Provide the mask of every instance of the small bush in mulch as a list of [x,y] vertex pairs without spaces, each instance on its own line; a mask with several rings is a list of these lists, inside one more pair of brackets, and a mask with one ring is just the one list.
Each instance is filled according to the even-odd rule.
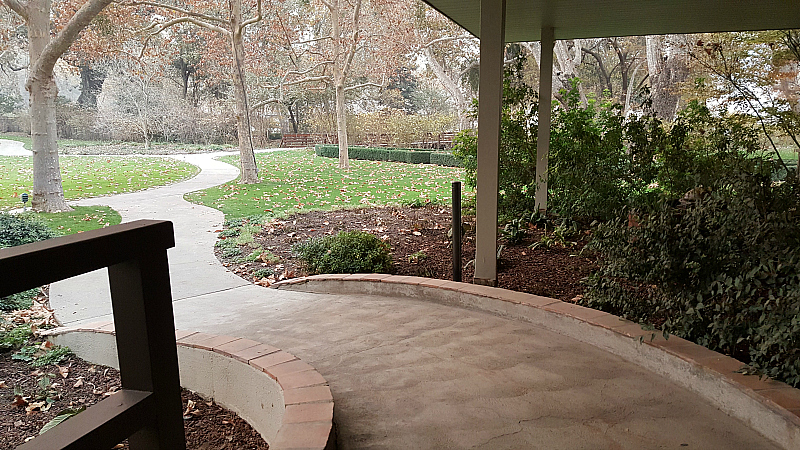
[[59,234],[52,230],[44,223],[32,217],[5,213],[0,213],[0,248],[12,247],[48,239],[59,236]]
[[372,234],[360,231],[342,231],[335,235],[312,239],[304,243],[296,244],[292,249],[300,257],[309,273],[313,274],[324,273],[389,273],[392,266],[389,244]]

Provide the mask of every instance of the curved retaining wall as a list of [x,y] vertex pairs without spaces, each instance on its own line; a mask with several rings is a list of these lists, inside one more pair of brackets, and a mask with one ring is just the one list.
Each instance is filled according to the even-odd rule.
[[273,284],[273,288],[298,290],[306,292],[403,296],[450,305],[475,309],[528,322],[608,351],[673,381],[706,399],[726,413],[743,421],[749,426],[787,450],[800,450],[800,391],[781,382],[738,373],[744,363],[675,336],[665,339],[660,332],[642,329],[638,324],[604,312],[549,298],[498,288],[417,277],[376,274],[338,274],[292,279]]
[[[314,368],[290,354],[271,346],[247,339],[178,330],[176,334],[181,386],[211,399],[242,417],[269,443],[271,449],[335,449],[333,426],[333,402],[331,392],[326,381]],[[78,357],[96,364],[118,367],[116,344],[112,322],[100,322],[74,328],[56,329],[44,334],[55,344],[68,346]]]

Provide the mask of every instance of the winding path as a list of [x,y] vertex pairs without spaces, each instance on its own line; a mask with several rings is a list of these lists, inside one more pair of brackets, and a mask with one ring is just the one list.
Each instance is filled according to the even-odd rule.
[[[168,219],[174,222],[177,246],[169,252],[176,327],[253,339],[278,346],[310,363],[329,381],[335,402],[335,418],[339,448],[623,449],[687,448],[692,449],[774,449],[767,440],[683,388],[609,353],[532,325],[485,313],[418,300],[383,296],[317,294],[267,289],[253,285],[228,272],[213,256],[214,231],[222,225],[222,212],[185,202],[182,194],[231,180],[238,174],[234,167],[214,160],[215,154],[181,156],[183,160],[199,166],[203,171],[192,180],[156,189],[77,202],[82,205],[108,204],[122,214],[124,222],[141,218]],[[62,323],[70,325],[110,318],[110,301],[105,270],[53,284],[50,301]]]
[[2,139],[0,139],[0,156],[31,156],[32,152],[28,150],[24,149],[24,143],[17,141]]

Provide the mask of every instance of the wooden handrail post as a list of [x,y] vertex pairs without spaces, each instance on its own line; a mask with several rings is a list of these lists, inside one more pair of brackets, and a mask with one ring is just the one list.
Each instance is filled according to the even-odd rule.
[[144,255],[137,259],[108,267],[122,388],[152,392],[156,404],[154,425],[144,428],[129,438],[131,450],[166,449],[185,449],[184,430],[182,418],[182,405],[180,395],[179,376],[168,266],[166,249]]

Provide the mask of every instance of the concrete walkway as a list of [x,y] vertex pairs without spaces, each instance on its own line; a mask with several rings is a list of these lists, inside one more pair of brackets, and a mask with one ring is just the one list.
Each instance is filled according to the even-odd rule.
[[[488,314],[414,299],[361,295],[314,294],[256,287],[227,272],[214,258],[212,247],[223,217],[219,211],[183,202],[182,194],[234,179],[238,171],[207,154],[182,157],[203,169],[200,175],[186,182],[137,193],[80,201],[81,205],[106,204],[121,212],[124,221],[146,218],[173,220],[178,244],[169,254],[177,328],[249,338],[271,344],[294,354],[315,367],[329,381],[335,403],[335,418],[339,448],[632,449],[690,448],[699,449],[774,449],[772,443],[685,389],[616,356],[533,325]],[[104,270],[54,284],[51,288],[51,303],[63,324],[71,325],[110,318],[110,302]]]
[[17,141],[8,140],[4,139],[0,139],[0,156],[32,156],[32,151],[24,149],[24,143]]

